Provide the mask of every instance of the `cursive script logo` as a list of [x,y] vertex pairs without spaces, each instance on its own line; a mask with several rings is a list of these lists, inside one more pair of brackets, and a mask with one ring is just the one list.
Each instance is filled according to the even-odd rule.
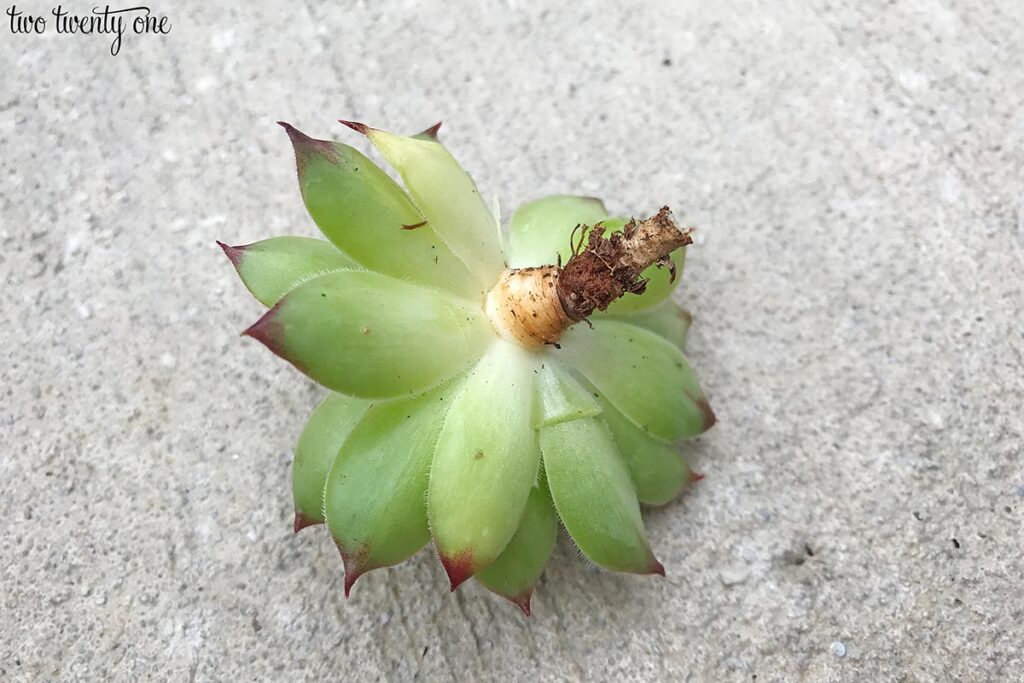
[[[136,35],[153,34],[166,34],[170,32],[171,26],[168,16],[154,15],[149,7],[143,5],[120,9],[111,9],[110,5],[92,8],[91,12],[86,14],[75,14],[65,9],[59,4],[50,11],[57,34],[95,34],[113,36],[110,48],[110,54],[116,56],[120,51],[124,35],[129,30]],[[43,34],[47,29],[49,19],[42,15],[32,15],[18,10],[16,4],[5,10],[9,20],[10,31],[14,34]]]

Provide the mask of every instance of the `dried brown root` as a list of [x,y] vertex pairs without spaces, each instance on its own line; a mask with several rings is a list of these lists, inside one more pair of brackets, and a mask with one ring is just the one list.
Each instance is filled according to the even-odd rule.
[[668,207],[663,207],[657,214],[641,221],[632,218],[621,232],[605,237],[603,227],[599,224],[589,229],[586,246],[581,242],[575,246],[572,256],[562,269],[557,281],[557,289],[565,314],[574,321],[585,320],[595,309],[604,310],[615,300],[627,293],[642,294],[648,281],[641,274],[651,263],[669,267],[671,279],[675,277],[675,266],[669,255],[677,249],[692,243],[689,229],[681,230],[674,221]]
[[681,230],[675,222],[668,207],[663,207],[657,214],[642,220],[631,219],[621,232],[606,237],[603,225],[579,226],[574,234],[573,255],[564,266],[547,266],[506,271],[488,295],[486,305],[487,314],[496,330],[504,337],[529,347],[555,343],[569,326],[587,318],[595,310],[604,310],[615,300],[627,293],[642,294],[648,281],[641,274],[651,264],[669,267],[670,277],[675,278],[675,266],[669,255],[677,249],[692,243],[691,229]]

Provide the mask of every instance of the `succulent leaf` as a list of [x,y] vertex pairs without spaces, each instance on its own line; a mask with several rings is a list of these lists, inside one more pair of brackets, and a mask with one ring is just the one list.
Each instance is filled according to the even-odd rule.
[[484,290],[459,259],[448,249],[399,185],[369,159],[353,148],[344,144],[310,138],[288,124],[282,124],[288,133],[294,148],[301,194],[309,213],[324,235],[341,250],[369,269],[444,289],[476,300]]
[[614,406],[635,424],[656,438],[669,441],[695,436],[705,431],[714,424],[714,416],[683,353],[672,343],[648,330],[613,320],[593,320],[593,330],[583,326],[572,327],[563,337],[557,358],[575,368]]
[[544,465],[554,504],[562,523],[579,548],[590,560],[607,569],[637,573],[664,573],[662,566],[654,557],[646,539],[637,498],[629,472],[603,424],[597,418],[585,418],[541,427],[540,441]]
[[684,349],[686,337],[692,322],[692,316],[689,311],[679,306],[669,299],[644,310],[632,314],[612,315],[595,311],[594,319],[608,319],[638,326],[656,333],[677,346],[680,350]]
[[311,415],[299,439],[292,468],[293,495],[296,515],[295,532],[306,526],[324,522],[324,491],[328,473],[343,443],[370,405],[367,401],[331,392],[321,403]]
[[561,195],[556,195],[535,200],[522,205],[514,212],[508,226],[508,264],[512,269],[556,264],[560,255],[563,263],[571,256],[570,237],[577,225],[592,225],[609,216],[602,201],[596,198]]
[[247,245],[231,246],[218,242],[236,269],[243,283],[256,299],[268,307],[273,306],[289,291],[300,284],[326,273],[344,269],[360,269],[359,264],[325,240],[294,236],[284,236],[267,239]]
[[462,370],[481,355],[493,333],[480,311],[438,291],[369,271],[341,271],[324,275],[295,288],[246,332],[316,381],[334,391],[365,398],[388,398],[406,395],[432,387]]
[[549,357],[542,365],[537,375],[537,384],[540,401],[540,421],[537,427],[583,417],[591,417],[600,413],[601,408],[587,389],[566,372],[558,363]]
[[518,528],[530,490],[536,481],[540,458],[533,418],[535,360],[527,351],[512,343],[497,339],[467,378],[453,402],[440,435],[431,468],[428,492],[428,515],[435,544],[452,584],[452,589],[497,558],[506,547]]
[[530,616],[530,600],[534,586],[542,573],[554,547],[557,529],[557,518],[545,480],[541,478],[540,482],[531,489],[519,528],[502,553],[487,567],[478,572],[474,578],[491,591],[508,599],[521,608],[526,615]]
[[676,498],[693,479],[693,475],[686,461],[674,446],[655,440],[634,424],[608,403],[602,399],[602,417],[624,462],[628,468],[635,487],[638,500],[642,503],[652,505],[663,505]]
[[325,503],[327,523],[345,562],[345,591],[347,596],[356,579],[368,570],[400,563],[429,542],[425,499],[430,463],[438,435],[451,402],[452,390],[458,385],[456,381],[416,397],[378,403],[371,407],[341,447],[327,477]]
[[478,278],[483,287],[489,288],[505,266],[499,243],[498,229],[492,212],[479,193],[472,179],[442,144],[435,137],[406,137],[356,124],[347,123],[364,134],[400,174],[413,201],[427,221],[446,244]]

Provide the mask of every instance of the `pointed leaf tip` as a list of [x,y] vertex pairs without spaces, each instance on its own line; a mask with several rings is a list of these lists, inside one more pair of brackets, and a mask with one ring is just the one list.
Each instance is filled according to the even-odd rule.
[[363,123],[353,121],[341,120],[339,118],[339,122],[357,132],[362,134],[367,135],[371,128]]
[[705,478],[705,474],[695,472],[691,472],[689,483],[691,485],[695,484],[700,481],[701,481]]
[[339,158],[333,144],[329,141],[313,138],[286,122],[278,122],[285,130],[288,135],[294,151],[297,167],[301,171],[311,158],[318,155],[337,165]]
[[248,336],[260,342],[276,355],[295,365],[298,369],[303,370],[294,360],[286,355],[283,343],[284,336],[282,326],[276,318],[280,307],[279,303],[269,310],[251,326],[242,332],[242,336]]
[[244,253],[245,246],[232,246],[218,240],[215,242],[223,251],[232,264],[237,270],[242,257]]
[[300,511],[296,510],[293,527],[293,533],[296,534],[307,527],[323,523],[322,520],[318,520],[308,517]]
[[350,570],[346,562],[344,581],[344,596],[346,599],[350,597],[351,591],[355,583],[362,575],[362,573],[352,570]]
[[361,549],[354,555],[346,553],[341,543],[335,537],[334,541],[342,560],[344,569],[344,595],[346,599],[350,597],[351,590],[355,583],[361,576],[374,567],[364,566],[363,560],[366,553],[365,547]]
[[717,419],[706,398],[700,398],[694,402],[700,410],[704,418],[703,427],[703,431],[706,431],[716,424]]
[[519,595],[510,597],[504,596],[514,604],[519,607],[526,617],[531,617],[531,605],[532,589],[531,589]]
[[314,146],[326,152],[331,150],[331,143],[327,141],[315,139],[301,131],[289,123],[281,121],[277,122],[286,132],[294,147],[309,146]]
[[259,319],[247,328],[240,334],[243,336],[249,336],[266,345],[272,323],[269,319],[278,307],[275,306],[262,315]]
[[296,128],[288,122],[278,121],[277,123],[284,129],[293,144],[294,145],[302,142],[313,141],[310,137]]
[[438,139],[438,132],[443,122],[439,121],[413,137],[422,138],[426,138],[436,140]]
[[653,574],[659,575],[665,578],[666,574],[663,564],[656,559],[652,557],[651,562],[648,573]]
[[470,578],[476,573],[477,569],[471,552],[467,550],[453,556],[439,555],[442,564],[449,578],[451,586],[450,590],[453,592],[463,583]]

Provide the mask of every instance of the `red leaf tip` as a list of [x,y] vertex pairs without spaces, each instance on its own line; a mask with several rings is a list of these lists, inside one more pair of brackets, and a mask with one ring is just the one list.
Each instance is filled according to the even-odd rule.
[[651,559],[651,563],[648,569],[648,574],[656,574],[665,577],[666,573],[663,565],[656,559],[652,557]]
[[449,578],[451,586],[451,591],[454,592],[460,585],[473,576],[477,570],[471,550],[465,550],[451,557],[440,553],[440,560]]
[[302,530],[308,527],[323,523],[323,521],[309,517],[300,511],[296,509],[295,514],[293,528],[293,533],[297,534]]
[[346,599],[350,597],[351,590],[357,580],[362,574],[361,572],[351,571],[346,564],[345,570],[344,583],[344,595]]
[[243,255],[244,255],[245,246],[232,246],[217,240],[216,243],[223,251],[232,264],[237,270]]
[[429,138],[434,140],[438,140],[438,133],[440,128],[443,122],[439,121],[415,136],[413,137],[422,138]]
[[263,344],[275,354],[290,361],[284,354],[282,342],[282,325],[276,320],[280,303],[269,310],[247,329],[242,332],[242,336],[248,336]]
[[367,550],[365,546],[353,555],[346,552],[338,540],[334,539],[335,544],[342,559],[345,574],[344,581],[344,596],[348,598],[355,583],[361,576],[375,567],[366,565],[365,561]]
[[706,398],[701,398],[695,402],[703,414],[704,420],[703,426],[704,432],[716,424],[717,419]]
[[339,120],[339,122],[357,132],[366,135],[371,129],[371,128],[362,123],[353,121],[343,120]]
[[289,123],[282,121],[276,122],[285,130],[293,144],[297,146],[301,144],[309,144],[318,142],[318,141],[299,130]]
[[515,596],[506,596],[512,603],[519,607],[526,617],[531,617],[531,607],[532,587],[519,595]]
[[287,133],[294,149],[297,166],[301,172],[309,159],[315,155],[319,155],[332,162],[337,162],[337,152],[331,142],[310,137],[287,122],[279,121],[278,123]]
[[286,297],[277,303],[252,325],[241,333],[241,336],[248,336],[260,342],[273,353],[291,364],[302,373],[309,375],[306,365],[302,361],[291,356],[287,348],[286,331],[286,325],[279,318],[282,308],[288,305],[288,300]]
[[703,480],[706,476],[702,473],[699,473],[691,471],[689,481],[688,483],[691,485]]

